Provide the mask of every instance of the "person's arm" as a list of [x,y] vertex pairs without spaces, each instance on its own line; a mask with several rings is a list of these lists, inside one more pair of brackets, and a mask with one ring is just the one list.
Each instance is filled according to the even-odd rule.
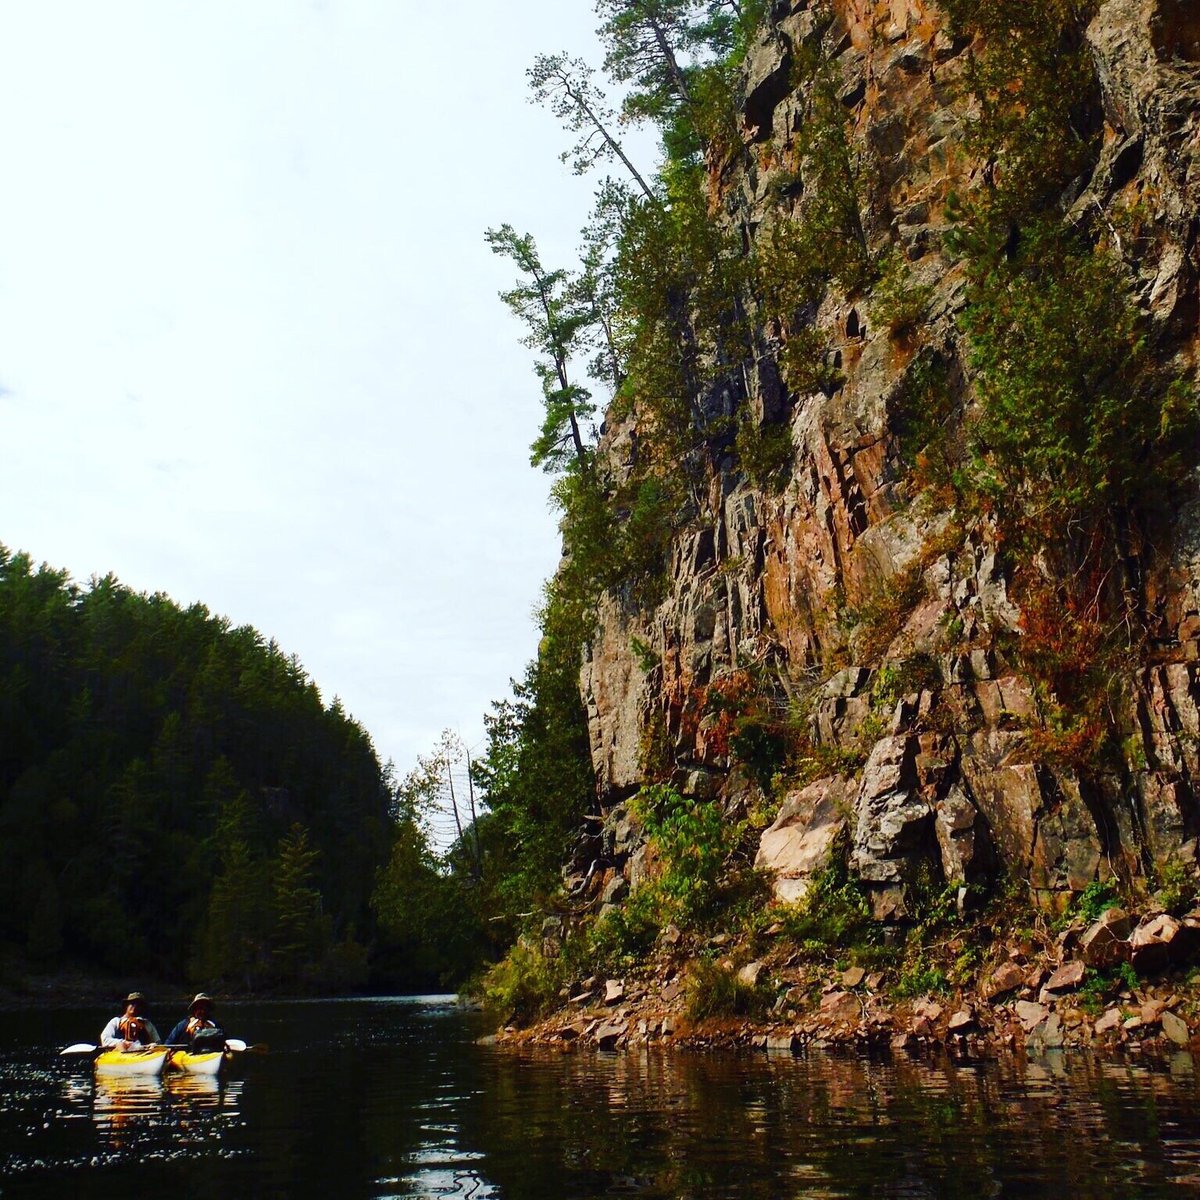
[[123,1046],[123,1041],[118,1034],[119,1017],[113,1017],[105,1027],[100,1037],[100,1045],[104,1048],[113,1048]]
[[167,1038],[167,1044],[176,1045],[181,1045],[187,1041],[186,1030],[189,1019],[185,1017],[171,1030]]
[[150,1044],[157,1044],[161,1043],[161,1039],[157,1030],[152,1022],[147,1019],[144,1022],[146,1032],[150,1040]]

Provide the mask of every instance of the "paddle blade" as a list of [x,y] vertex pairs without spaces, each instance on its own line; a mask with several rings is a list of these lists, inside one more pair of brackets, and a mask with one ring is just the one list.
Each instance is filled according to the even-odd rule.
[[99,1047],[95,1045],[86,1043],[78,1043],[67,1047],[60,1051],[60,1055],[76,1055],[91,1054],[98,1051]]
[[260,1043],[252,1045],[248,1045],[244,1040],[231,1038],[227,1038],[225,1044],[227,1050],[240,1053],[261,1054],[265,1054],[269,1052],[269,1046],[264,1043]]

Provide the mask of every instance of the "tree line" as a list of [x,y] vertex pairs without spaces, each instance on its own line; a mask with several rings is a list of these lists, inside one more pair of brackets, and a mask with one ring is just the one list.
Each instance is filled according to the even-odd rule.
[[109,575],[81,587],[61,572],[0,547],[0,841],[10,852],[0,880],[0,946],[7,961],[51,968],[64,963],[246,989],[339,989],[377,983],[426,986],[433,980],[380,929],[371,900],[394,843],[413,833],[405,824],[390,766],[381,765],[368,734],[334,701],[327,705],[299,662],[247,625],[237,627],[198,604],[183,608],[161,594],[137,594]]

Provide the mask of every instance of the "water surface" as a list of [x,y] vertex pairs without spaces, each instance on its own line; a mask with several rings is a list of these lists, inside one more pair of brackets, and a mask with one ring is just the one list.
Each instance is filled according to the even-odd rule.
[[1176,1197],[1200,1195],[1200,1084],[1192,1058],[1182,1054],[1158,1069],[1060,1055],[1026,1065],[959,1065],[817,1054],[802,1058],[675,1052],[514,1051],[476,1044],[482,1024],[445,997],[226,1005],[221,1014],[230,1033],[270,1047],[268,1054],[243,1056],[226,1078],[94,1081],[86,1063],[57,1056],[60,1046],[96,1037],[105,1012],[6,1013],[0,1028],[0,1197],[402,1197],[542,1198],[639,1197],[971,1197]]

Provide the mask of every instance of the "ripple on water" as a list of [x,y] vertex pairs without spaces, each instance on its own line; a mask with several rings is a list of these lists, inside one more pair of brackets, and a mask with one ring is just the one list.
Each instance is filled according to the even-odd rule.
[[407,1175],[377,1180],[375,1196],[382,1200],[421,1200],[440,1196],[461,1197],[465,1200],[492,1200],[502,1195],[489,1181],[470,1169],[462,1170],[449,1165],[445,1167],[428,1167]]
[[0,1161],[5,1199],[57,1200],[64,1195],[172,1200],[207,1195],[249,1196],[256,1200],[450,1196],[514,1200],[574,1200],[621,1195],[698,1200],[909,1196],[973,1200],[999,1195],[1045,1200],[1082,1196],[1110,1200],[1187,1194],[1200,1180],[1200,1106],[1194,1062],[1184,1055],[1162,1070],[1059,1055],[1032,1064],[967,1065],[840,1055],[774,1058],[645,1053],[547,1053],[476,1046],[471,1020],[449,1006],[373,1003],[233,1005],[239,1035],[274,1046],[270,1056],[241,1059],[226,1079],[168,1076],[160,1081],[97,1081],[81,1063],[58,1059],[56,1047],[21,1034],[19,1015],[0,1035]]

